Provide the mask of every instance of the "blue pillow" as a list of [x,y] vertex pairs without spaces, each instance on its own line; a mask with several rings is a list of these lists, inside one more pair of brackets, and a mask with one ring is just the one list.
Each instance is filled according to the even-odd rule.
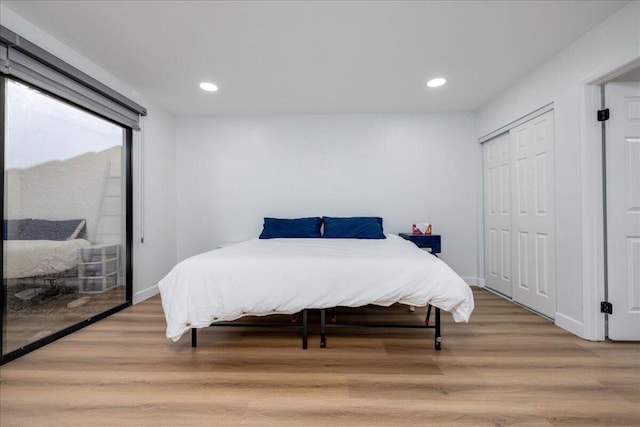
[[286,219],[272,218],[264,218],[264,223],[263,230],[258,239],[285,238],[321,238],[321,231],[322,219],[319,217],[311,217],[309,218]]
[[324,227],[324,233],[323,237],[328,238],[344,238],[367,239],[385,239],[382,226],[383,220],[379,217],[346,217],[342,218],[336,217],[327,217],[323,217]]
[[31,220],[32,219],[5,219],[3,225],[3,240],[21,240],[23,232]]
[[84,220],[48,220],[32,219],[24,229],[21,236],[21,240],[50,240],[59,241],[68,240],[76,237],[81,230],[79,230],[80,227],[84,228],[85,222]]

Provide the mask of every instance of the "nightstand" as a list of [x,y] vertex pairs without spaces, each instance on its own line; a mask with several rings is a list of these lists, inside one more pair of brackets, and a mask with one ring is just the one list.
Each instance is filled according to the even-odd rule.
[[[410,241],[420,248],[429,249],[432,254],[437,257],[436,253],[441,253],[441,235],[415,235],[411,233],[400,233],[399,235],[403,238]],[[425,324],[428,325],[430,320],[430,315],[432,306],[428,304],[426,319],[425,320]],[[415,311],[415,307],[410,305],[410,311],[413,312]],[[435,315],[439,317],[439,310],[437,310]]]
[[409,233],[399,233],[400,237],[410,241],[420,248],[430,249],[431,253],[436,254],[441,252],[441,235],[416,235]]

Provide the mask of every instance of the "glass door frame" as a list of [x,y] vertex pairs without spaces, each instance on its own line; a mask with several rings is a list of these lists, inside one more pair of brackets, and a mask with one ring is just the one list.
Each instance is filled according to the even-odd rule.
[[[4,220],[4,209],[6,205],[5,182],[5,142],[6,84],[7,80],[12,80],[33,88],[64,103],[106,120],[122,128],[124,132],[123,141],[124,154],[123,158],[124,164],[123,174],[125,179],[125,235],[124,239],[125,249],[125,302],[49,335],[5,354],[3,348],[6,323],[6,314],[8,310],[8,289],[3,282],[0,303],[0,317],[1,321],[0,338],[0,366],[72,333],[122,310],[132,305],[133,291],[132,249],[133,229],[133,186],[132,163],[132,146],[133,132],[132,128],[124,126],[94,112],[80,106],[64,98],[55,95],[39,87],[11,76],[0,75],[0,162],[3,169],[3,173],[0,178],[0,187],[2,192],[3,214]],[[4,262],[4,243],[0,249],[0,256]]]

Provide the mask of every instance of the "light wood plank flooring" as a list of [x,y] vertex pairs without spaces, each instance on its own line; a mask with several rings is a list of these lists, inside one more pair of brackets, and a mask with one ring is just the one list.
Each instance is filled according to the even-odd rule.
[[[443,312],[443,351],[433,350],[433,330],[409,329],[329,328],[328,348],[321,350],[317,333],[312,334],[307,352],[300,349],[300,331],[290,329],[250,328],[209,328],[199,333],[199,348],[192,349],[187,335],[175,344],[164,339],[164,321],[159,297],[155,297],[0,367],[0,426],[295,426],[494,425],[550,426],[555,425],[640,426],[640,344],[634,343],[587,342],[561,330],[548,321],[476,287],[476,309],[469,324],[455,324],[449,315]],[[362,316],[375,320],[391,318],[418,321],[419,314],[409,314],[404,306],[383,309],[367,309]]]

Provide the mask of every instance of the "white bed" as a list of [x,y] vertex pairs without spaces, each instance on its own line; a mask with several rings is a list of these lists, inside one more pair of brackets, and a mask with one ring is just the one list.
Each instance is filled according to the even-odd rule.
[[4,279],[16,279],[46,277],[60,274],[77,267],[79,259],[79,249],[91,243],[86,238],[86,221],[82,219],[56,220],[25,218],[18,219],[3,219],[3,246],[4,256],[3,261]]
[[86,239],[74,239],[61,241],[47,240],[7,240],[3,241],[4,259],[4,279],[26,278],[53,275],[75,268],[78,264],[79,248],[91,244]]
[[167,325],[166,336],[176,342],[188,329],[207,327],[214,323],[234,320],[247,315],[293,314],[306,309],[321,309],[341,306],[358,307],[370,304],[388,306],[397,302],[415,306],[432,305],[451,313],[456,322],[467,322],[474,307],[473,295],[468,285],[444,262],[396,235],[387,235],[386,240],[309,238],[305,239],[254,239],[194,256],[181,262],[158,284]]

